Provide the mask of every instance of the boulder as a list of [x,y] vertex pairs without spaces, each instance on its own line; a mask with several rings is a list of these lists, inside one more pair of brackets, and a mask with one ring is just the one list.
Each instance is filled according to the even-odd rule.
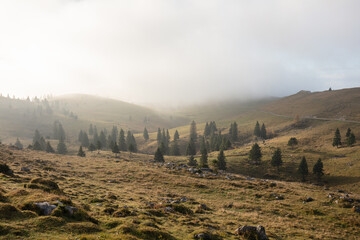
[[211,240],[212,239],[210,234],[206,233],[199,233],[194,235],[194,239],[209,240]]
[[47,216],[51,215],[52,211],[58,206],[50,204],[48,203],[50,202],[37,202],[35,203],[34,203],[37,208],[40,209],[41,213],[46,216]]
[[265,232],[265,228],[263,226],[259,225],[256,227],[252,226],[244,225],[235,230],[235,234],[239,235],[249,240],[255,239],[260,240],[269,240]]

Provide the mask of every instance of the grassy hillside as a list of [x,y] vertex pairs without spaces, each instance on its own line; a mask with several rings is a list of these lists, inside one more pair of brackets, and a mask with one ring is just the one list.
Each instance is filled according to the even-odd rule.
[[[234,233],[235,229],[242,225],[264,225],[270,239],[356,239],[360,233],[359,229],[360,223],[359,213],[353,212],[346,202],[338,198],[345,195],[337,192],[335,187],[325,191],[323,187],[300,183],[293,183],[246,178],[236,174],[193,174],[175,164],[164,166],[151,162],[152,156],[137,154],[122,153],[118,158],[107,152],[87,153],[87,157],[63,156],[27,150],[14,150],[1,145],[0,150],[1,158],[15,171],[13,176],[1,174],[0,227],[0,238],[11,239],[102,239],[195,239],[196,234],[205,233],[213,239],[240,239]],[[66,206],[76,207],[81,214],[70,215],[59,206],[48,216],[42,216],[32,204],[45,201],[59,205],[58,200]],[[53,188],[46,190],[48,182],[40,179],[47,179],[58,184],[59,189]],[[170,158],[165,161],[176,163],[186,161],[184,157]],[[349,196],[355,200],[360,198],[358,194],[353,193]],[[334,199],[328,197],[329,192],[334,192]],[[30,171],[21,171],[21,167],[27,167]],[[310,196],[314,201],[304,202]]]
[[261,107],[262,110],[284,115],[292,116],[294,117],[298,115],[302,117],[308,116],[309,117],[328,118],[352,120],[360,121],[360,88],[353,88],[349,89],[345,89],[310,93],[312,92],[301,91],[297,94],[274,101]]

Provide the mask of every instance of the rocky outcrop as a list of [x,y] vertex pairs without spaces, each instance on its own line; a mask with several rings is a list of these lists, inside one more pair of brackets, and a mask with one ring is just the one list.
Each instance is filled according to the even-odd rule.
[[235,234],[239,235],[245,238],[246,239],[250,240],[254,239],[259,240],[269,240],[265,232],[265,228],[263,226],[259,225],[256,227],[252,226],[244,225],[235,230]]

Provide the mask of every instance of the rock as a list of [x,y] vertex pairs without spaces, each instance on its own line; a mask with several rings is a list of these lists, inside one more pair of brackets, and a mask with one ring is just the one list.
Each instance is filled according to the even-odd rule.
[[49,202],[37,202],[35,203],[34,203],[36,207],[40,209],[42,214],[46,216],[51,215],[52,211],[58,206],[49,204]]
[[200,234],[195,234],[194,237],[194,239],[210,240],[211,240],[211,236],[207,233],[198,233]]
[[357,213],[360,213],[360,207],[358,206],[353,206],[352,210]]
[[26,172],[30,172],[30,169],[27,167],[21,167],[21,170],[19,171]]
[[235,234],[242,236],[246,239],[268,240],[269,240],[265,232],[265,228],[263,226],[259,225],[257,227],[244,225],[235,230]]
[[71,216],[76,212],[79,210],[75,207],[70,206],[66,206],[65,209]]
[[314,201],[314,199],[310,197],[308,197],[303,201],[306,202],[310,202]]
[[184,203],[182,202],[187,202],[189,200],[185,197],[182,197],[180,200],[180,202]]

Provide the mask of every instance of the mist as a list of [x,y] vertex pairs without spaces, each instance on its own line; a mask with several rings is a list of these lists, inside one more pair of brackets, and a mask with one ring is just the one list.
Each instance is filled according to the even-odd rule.
[[79,1],[61,0],[23,1],[12,0],[0,2],[0,71],[1,93],[21,97],[50,94],[85,93],[114,98],[141,104],[181,104],[213,100],[240,99],[289,95],[303,89],[314,91],[360,86],[360,26],[360,1],[342,0],[297,1],[293,0],[273,1],[173,1],[169,0],[139,1],[113,1],[87,0]]

